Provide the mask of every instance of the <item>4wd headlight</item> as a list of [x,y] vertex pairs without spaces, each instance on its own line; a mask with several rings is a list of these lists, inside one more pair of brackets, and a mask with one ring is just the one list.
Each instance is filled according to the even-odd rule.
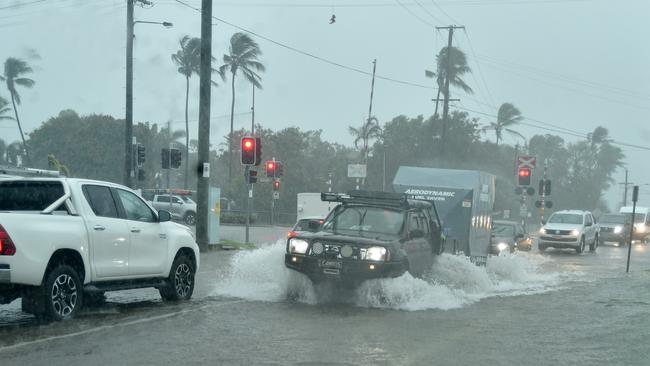
[[621,233],[622,231],[622,227],[620,226],[616,226],[614,229],[614,233],[617,234]]
[[361,260],[380,261],[385,261],[386,259],[387,253],[387,249],[383,247],[371,247],[361,251]]
[[540,229],[540,234],[546,234],[547,232],[545,228],[543,227],[541,228]]
[[580,231],[576,229],[575,229],[571,231],[571,235],[574,236],[578,236],[580,235]]
[[646,229],[645,225],[642,223],[638,224],[635,224],[635,231],[638,233],[645,233]]
[[309,246],[308,242],[302,239],[294,238],[293,238],[289,240],[289,252],[292,253],[300,254],[304,254],[306,253]]
[[508,244],[501,242],[502,243],[498,243],[497,248],[500,251],[506,250],[509,247]]

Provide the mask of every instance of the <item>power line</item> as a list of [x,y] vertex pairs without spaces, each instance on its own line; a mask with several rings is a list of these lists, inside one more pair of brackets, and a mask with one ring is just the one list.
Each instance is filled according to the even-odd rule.
[[30,2],[24,3],[20,3],[3,7],[0,7],[0,10],[13,9],[15,9],[31,5],[39,3],[42,3],[48,0],[35,0]]
[[[344,3],[301,3],[279,2],[275,3],[267,2],[255,2],[247,3],[227,1],[215,3],[221,7],[254,7],[258,8],[262,7],[271,8],[324,8],[331,9],[332,7],[341,8],[385,8],[402,6],[395,2],[360,2],[352,3],[348,2]],[[451,6],[479,6],[502,5],[520,5],[539,4],[584,3],[602,1],[604,0],[471,0],[467,1],[451,0],[446,1],[437,1],[436,3],[440,5]],[[418,6],[417,2],[412,2],[400,1],[405,7],[414,7]],[[159,3],[173,2],[176,0],[159,0]]]
[[470,50],[476,62],[477,68],[478,66],[479,75],[484,85],[488,96],[491,103],[495,105],[494,99],[490,91],[488,84],[485,79],[484,76],[480,63],[476,55],[473,45],[466,29],[464,29],[464,33],[470,47]]
[[421,22],[429,26],[430,27],[434,27],[436,26],[425,19],[424,19],[419,16],[403,3],[399,0],[395,0],[399,5],[415,18],[419,20]]
[[[281,47],[303,55],[337,67],[358,73],[368,76],[372,76],[372,73],[358,68],[342,64],[313,54],[274,40],[255,32],[229,22],[213,15],[212,18],[222,23],[250,34]],[[435,89],[434,87],[392,78],[380,75],[376,75],[377,79],[388,81],[399,84],[411,86],[426,89]],[[196,8],[185,2],[180,0],[173,0],[176,2],[184,6],[199,12],[202,10]]]
[[448,18],[452,21],[452,23],[460,24],[462,23],[458,21],[449,15],[435,0],[431,0],[432,3]]
[[439,23],[444,23],[444,21],[440,20],[441,19],[437,17],[417,0],[414,0],[417,5],[427,14],[435,21]]

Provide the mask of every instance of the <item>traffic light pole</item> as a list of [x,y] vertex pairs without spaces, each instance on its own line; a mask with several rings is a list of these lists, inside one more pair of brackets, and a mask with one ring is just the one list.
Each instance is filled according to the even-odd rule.
[[543,225],[545,218],[546,193],[546,189],[547,171],[547,167],[545,162],[544,166],[543,175],[543,186],[539,188],[543,188],[541,191],[541,198],[540,217],[540,221]]
[[248,244],[249,243],[249,239],[250,219],[251,213],[250,211],[252,202],[252,186],[250,183],[250,166],[246,164],[245,168],[245,172],[246,184],[248,191],[247,207],[246,214],[245,240],[245,243]]

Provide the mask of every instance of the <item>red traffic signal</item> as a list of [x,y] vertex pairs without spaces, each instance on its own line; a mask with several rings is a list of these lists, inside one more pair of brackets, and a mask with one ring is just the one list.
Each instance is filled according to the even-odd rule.
[[277,165],[275,161],[267,161],[265,165],[266,173],[267,177],[271,177],[272,178],[276,177],[276,169]]
[[256,161],[256,155],[257,151],[256,146],[256,139],[253,137],[243,137],[241,140],[241,163],[244,165],[255,165]]
[[273,189],[274,191],[278,191],[280,188],[280,182],[279,180],[275,180],[274,182],[273,180]]
[[518,173],[518,184],[521,186],[529,186],[531,183],[531,169],[529,168],[519,168]]

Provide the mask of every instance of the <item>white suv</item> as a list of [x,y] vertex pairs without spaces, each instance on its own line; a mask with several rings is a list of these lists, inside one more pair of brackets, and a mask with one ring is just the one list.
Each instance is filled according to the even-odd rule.
[[542,251],[549,247],[566,249],[565,248],[575,249],[577,253],[582,253],[585,249],[586,244],[589,244],[590,251],[595,251],[599,242],[597,225],[591,212],[575,210],[564,210],[553,213],[545,224],[540,230],[540,234],[538,246],[539,250]]

